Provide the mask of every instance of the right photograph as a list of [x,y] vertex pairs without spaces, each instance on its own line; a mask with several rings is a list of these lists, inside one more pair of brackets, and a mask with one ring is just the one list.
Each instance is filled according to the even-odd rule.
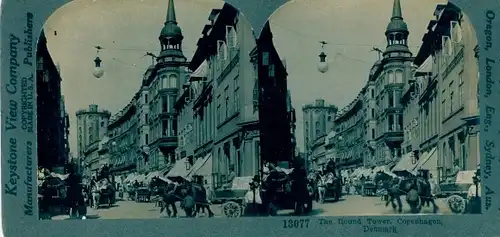
[[[479,90],[478,43],[476,33],[467,15],[457,6],[447,1],[427,0],[418,1],[402,0],[296,0],[287,3],[272,15],[257,39],[257,51],[253,52],[258,73],[258,94],[260,139],[261,177],[268,180],[275,174],[274,184],[279,187],[280,173],[289,181],[293,190],[307,185],[307,195],[299,195],[306,208],[301,211],[320,216],[343,216],[429,214],[434,215],[481,214],[481,204]],[[272,206],[282,206],[279,198],[263,197]],[[263,187],[269,194],[273,187]]]

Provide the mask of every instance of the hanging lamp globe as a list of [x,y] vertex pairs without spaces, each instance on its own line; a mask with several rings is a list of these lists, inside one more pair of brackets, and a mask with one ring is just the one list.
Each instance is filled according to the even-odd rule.
[[328,62],[326,60],[326,56],[327,56],[324,52],[320,52],[322,53],[319,55],[320,59],[320,61],[318,65],[318,70],[319,72],[324,73],[328,71],[329,67]]
[[104,70],[101,66],[102,59],[101,61],[99,57],[96,57],[94,61],[95,62],[95,66],[93,72],[94,77],[98,79],[100,79],[104,74]]

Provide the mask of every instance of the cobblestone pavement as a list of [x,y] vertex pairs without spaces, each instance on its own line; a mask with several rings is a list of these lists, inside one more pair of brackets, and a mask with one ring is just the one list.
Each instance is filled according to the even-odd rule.
[[[318,203],[313,203],[313,210],[310,216],[349,216],[378,215],[399,215],[390,206],[386,207],[385,202],[379,197],[363,197],[356,194],[351,196],[345,196],[338,202],[328,201],[322,204]],[[87,219],[152,219],[161,217],[158,206],[156,208],[154,203],[137,203],[133,201],[119,201],[110,208],[104,207],[96,210],[88,208]],[[440,199],[436,202],[440,209],[439,214],[452,214],[443,199]],[[215,218],[223,217],[221,206],[220,204],[214,204],[210,207],[215,214]],[[279,216],[285,216],[292,215],[292,210],[283,210],[279,212]],[[421,214],[432,214],[432,207],[424,207]],[[409,214],[409,207],[403,200],[403,214]],[[61,215],[51,218],[55,220],[60,220],[69,219],[67,215]],[[185,213],[178,207],[178,214],[179,218],[185,218]],[[200,217],[204,218],[209,215],[201,213]]]

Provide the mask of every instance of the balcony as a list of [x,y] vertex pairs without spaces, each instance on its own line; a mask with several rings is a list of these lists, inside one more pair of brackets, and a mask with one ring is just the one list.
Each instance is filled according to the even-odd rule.
[[383,136],[384,141],[388,147],[392,148],[395,147],[400,147],[400,146],[404,139],[404,132],[401,130],[395,130],[391,131],[386,131]]
[[161,150],[163,148],[168,149],[175,149],[178,145],[178,141],[177,136],[166,136],[158,138],[156,142],[157,142]]

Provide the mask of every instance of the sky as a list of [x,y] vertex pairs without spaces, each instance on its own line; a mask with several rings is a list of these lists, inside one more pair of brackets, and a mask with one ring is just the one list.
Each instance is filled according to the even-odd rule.
[[[143,57],[146,52],[158,53],[161,49],[158,37],[165,21],[168,4],[168,0],[96,0],[76,0],[63,6],[54,12],[45,23],[44,28],[49,50],[54,62],[59,63],[62,80],[62,92],[65,98],[66,110],[70,117],[70,148],[72,153],[76,155],[76,110],[88,108],[89,104],[96,103],[100,108],[108,110],[114,114],[128,104],[140,87],[144,71],[151,63],[151,57]],[[177,20],[184,34],[183,49],[184,53],[189,61],[196,49],[196,43],[201,35],[202,29],[208,21],[209,14],[213,8],[220,8],[224,2],[217,0],[176,0],[175,4]],[[105,48],[99,53],[105,73],[101,79],[96,79],[92,73],[94,69],[94,60],[96,53],[95,44]]]
[[[88,108],[89,104],[95,103],[115,114],[130,101],[134,93],[139,89],[144,71],[151,63],[151,58],[142,56],[147,52],[158,53],[160,48],[158,37],[165,20],[168,0],[76,0],[60,8],[50,16],[44,27],[50,53],[56,63],[59,63],[63,80],[62,89],[71,125],[76,124],[76,110]],[[376,53],[370,51],[374,46],[384,49],[385,45],[384,31],[389,21],[392,11],[393,0],[295,0],[286,4],[273,14],[270,19],[275,45],[281,58],[286,60],[288,73],[288,85],[292,95],[292,102],[297,111],[297,139],[299,147],[303,150],[303,135],[302,106],[319,98],[325,99],[327,103],[337,105],[340,109],[354,99],[367,80],[369,69],[378,57]],[[203,27],[208,21],[208,15],[213,8],[220,8],[223,3],[218,0],[175,0],[177,20],[185,38],[183,42],[183,52],[189,60],[196,49],[196,43]],[[422,37],[436,5],[443,2],[438,0],[401,0],[403,16],[408,25],[410,33],[409,42],[411,51],[416,53]],[[329,43],[325,49],[329,62],[329,71],[323,74],[317,72],[318,55],[321,51],[319,40],[324,40]],[[92,75],[96,53],[95,44],[105,48],[99,54],[106,74],[101,79],[97,79]],[[70,146],[73,154],[76,150],[76,127],[72,126],[70,130]]]
[[[367,81],[369,70],[378,58],[378,53],[369,51],[375,46],[385,51],[386,41],[384,33],[392,13],[393,0],[293,0],[283,6],[271,16],[270,23],[274,44],[281,58],[285,60],[288,73],[288,88],[291,92],[292,103],[297,112],[296,140],[300,150],[304,151],[303,117],[302,106],[311,103],[322,97],[328,104],[333,104],[341,109],[354,100]],[[401,0],[403,17],[409,27],[409,47],[415,56],[417,52],[429,21],[433,19],[433,13],[437,4],[447,2],[442,0]],[[325,46],[325,52],[329,61],[329,70],[323,74],[317,70],[319,59],[318,55],[322,51],[320,41],[326,41],[330,44]]]

